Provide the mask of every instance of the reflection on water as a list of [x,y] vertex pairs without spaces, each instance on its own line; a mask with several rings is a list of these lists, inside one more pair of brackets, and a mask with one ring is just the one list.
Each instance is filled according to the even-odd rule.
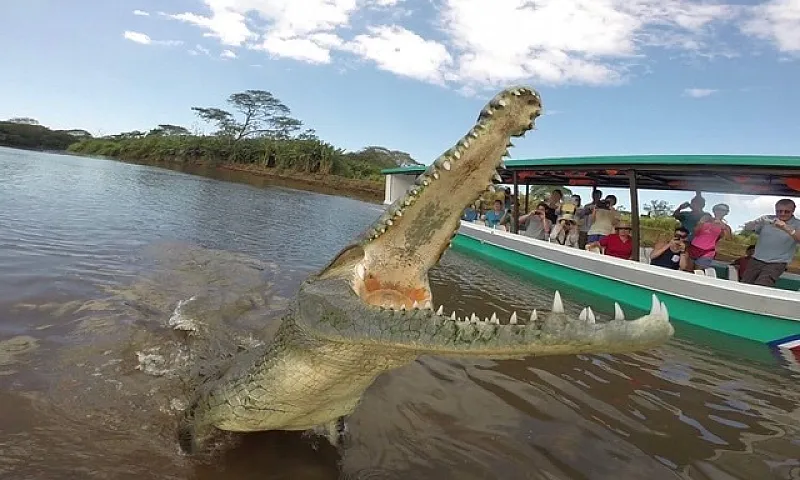
[[[380,213],[374,206],[351,200],[277,188],[260,189],[151,168],[98,160],[0,150],[0,349],[0,478],[231,478],[474,478],[577,479],[660,478],[735,479],[800,478],[800,377],[778,365],[763,365],[708,349],[700,339],[676,339],[659,349],[632,355],[586,355],[503,361],[465,361],[428,357],[379,377],[349,421],[351,442],[340,452],[314,436],[285,431],[226,437],[225,448],[212,458],[190,459],[180,454],[175,439],[175,422],[186,401],[193,356],[224,357],[235,349],[269,339],[300,283]],[[435,300],[460,314],[523,311],[551,305],[552,292],[450,251],[430,276]],[[566,297],[566,308],[575,314],[584,306]]]

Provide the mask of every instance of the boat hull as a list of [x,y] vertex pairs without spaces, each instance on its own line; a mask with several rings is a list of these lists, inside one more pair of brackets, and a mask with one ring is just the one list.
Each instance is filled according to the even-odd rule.
[[483,259],[493,265],[516,272],[527,278],[561,290],[567,296],[580,299],[582,304],[590,301],[599,311],[614,312],[613,302],[618,302],[631,316],[645,314],[649,311],[652,293],[656,293],[667,306],[672,320],[772,346],[778,346],[790,339],[800,336],[800,293],[751,285],[682,272],[678,272],[636,262],[623,261],[594,253],[569,248],[471,224],[463,224],[453,242],[453,248],[471,257]]

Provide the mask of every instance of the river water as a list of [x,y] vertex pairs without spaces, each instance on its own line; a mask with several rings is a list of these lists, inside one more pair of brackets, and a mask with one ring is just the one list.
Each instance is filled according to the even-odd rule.
[[[544,479],[694,478],[699,479],[800,479],[800,376],[779,363],[761,362],[710,348],[702,336],[675,339],[659,349],[633,355],[586,355],[506,361],[462,361],[427,357],[377,378],[349,420],[350,442],[339,451],[312,435],[287,432],[268,432],[238,436],[212,457],[188,458],[180,454],[175,439],[175,421],[184,401],[181,379],[174,372],[185,341],[170,325],[193,321],[224,328],[241,345],[269,338],[298,285],[380,214],[380,207],[355,200],[269,186],[261,187],[114,161],[0,149],[0,478],[277,479],[379,478]],[[554,293],[451,251],[430,274],[435,299],[458,312],[486,314],[550,305]],[[567,308],[576,312],[583,306],[566,297]]]

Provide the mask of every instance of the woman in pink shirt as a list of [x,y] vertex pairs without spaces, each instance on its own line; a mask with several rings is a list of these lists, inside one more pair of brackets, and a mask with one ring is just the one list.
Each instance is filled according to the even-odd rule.
[[716,248],[718,243],[721,238],[732,239],[733,235],[730,226],[724,221],[724,217],[729,213],[729,207],[725,204],[717,204],[712,208],[713,216],[706,214],[702,216],[695,228],[694,236],[688,249],[689,256],[694,265],[704,269],[710,267],[716,255]]

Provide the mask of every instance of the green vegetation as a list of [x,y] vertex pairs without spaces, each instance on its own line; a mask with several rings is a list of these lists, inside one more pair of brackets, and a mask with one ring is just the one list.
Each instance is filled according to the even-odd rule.
[[368,147],[356,152],[347,152],[319,139],[313,129],[302,130],[303,122],[292,117],[290,109],[269,92],[261,90],[249,90],[229,96],[230,111],[214,107],[191,107],[197,116],[215,129],[211,135],[193,134],[185,127],[163,124],[147,132],[136,131],[98,138],[86,139],[70,146],[67,151],[81,154],[106,156],[123,160],[138,161],[204,162],[220,164],[238,164],[251,171],[260,169],[309,174],[328,175],[367,180],[377,185],[382,185],[381,169],[406,164],[418,164],[407,153],[389,150],[381,147]]
[[38,150],[64,151],[72,144],[79,140],[81,136],[92,136],[87,132],[80,130],[52,130],[39,124],[34,118],[13,118],[6,121],[0,121],[0,146],[4,146],[23,149]]

